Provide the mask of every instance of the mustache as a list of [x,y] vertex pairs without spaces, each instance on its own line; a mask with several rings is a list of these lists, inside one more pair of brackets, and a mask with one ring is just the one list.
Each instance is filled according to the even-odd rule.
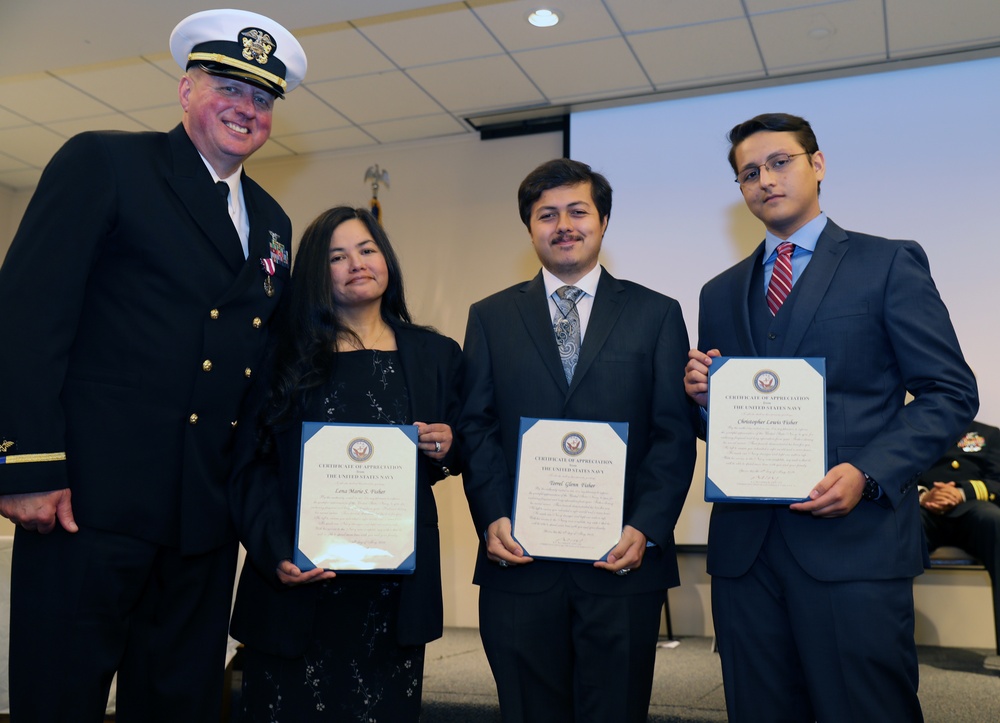
[[577,233],[567,232],[560,232],[553,238],[552,243],[558,243],[564,241],[582,241],[583,237]]

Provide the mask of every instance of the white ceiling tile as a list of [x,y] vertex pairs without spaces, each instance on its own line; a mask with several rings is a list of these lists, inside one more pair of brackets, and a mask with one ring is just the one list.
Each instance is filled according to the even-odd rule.
[[[252,155],[251,160],[254,161],[292,156],[296,154],[289,148],[282,145],[280,136],[276,136],[272,134],[268,141]],[[254,175],[250,173],[251,177]]]
[[355,22],[355,26],[397,65],[405,69],[418,66],[468,58],[475,58],[497,54],[503,51],[475,15],[461,2],[444,5],[388,16]]
[[527,20],[528,13],[539,8],[538,0],[517,0],[513,2],[497,2],[493,0],[470,0],[468,4],[504,47],[508,51],[518,51],[617,36],[619,32],[604,6],[599,0],[576,0],[562,4],[559,8],[561,19],[557,25],[547,28],[539,28],[531,25]]
[[[8,110],[0,106],[0,129],[19,126],[30,125],[29,121],[19,115]],[[13,98],[6,98],[1,102],[12,104]]]
[[745,17],[740,0],[674,0],[667,2],[656,0],[637,1],[633,0],[604,0],[624,33],[639,32]]
[[24,171],[32,167],[20,160],[19,160],[0,153],[0,174],[13,171]]
[[752,15],[773,12],[822,6],[827,6],[837,4],[849,4],[855,2],[855,0],[745,0],[748,12]]
[[156,65],[134,58],[89,67],[57,71],[53,74],[88,95],[98,99],[112,108],[126,111],[161,106],[168,101],[178,99],[178,81],[160,70]]
[[272,134],[294,134],[347,126],[351,123],[310,91],[311,87],[301,86],[293,92],[286,95],[284,99],[276,101],[272,119]]
[[545,98],[508,56],[469,60],[459,63],[449,63],[412,69],[409,75],[449,111],[459,114],[501,107],[518,107],[545,102]]
[[309,84],[309,89],[353,123],[374,122],[441,112],[441,107],[402,72],[392,71],[372,75]]
[[183,112],[178,103],[171,105],[129,112],[128,116],[132,118],[150,130],[163,131],[168,131],[181,122]]
[[759,43],[763,50],[765,66],[769,74],[878,60],[886,58],[884,19],[881,0],[855,0],[848,3],[832,3],[822,6],[754,16],[751,21]]
[[742,78],[759,76],[763,69],[755,43],[747,21],[739,19],[631,35],[628,39],[636,55],[655,85],[659,90]]
[[99,115],[113,109],[91,98],[60,80],[46,73],[38,73],[29,75],[0,79],[0,97],[5,99],[5,107],[33,121],[40,123]]
[[184,71],[179,67],[170,54],[164,53],[151,54],[142,56],[143,60],[155,66],[178,82]]
[[375,145],[375,141],[368,135],[359,129],[354,127],[330,130],[285,137],[281,139],[282,144],[299,154],[315,153],[371,145]]
[[435,115],[369,124],[365,125],[364,129],[381,143],[389,143],[473,132],[447,113]]
[[394,69],[393,63],[356,29],[347,24],[341,24],[320,32],[299,34],[297,37],[306,53],[308,65],[305,81],[312,83],[333,79],[369,74]]
[[37,186],[41,173],[41,169],[27,169],[23,170],[0,173],[0,186],[13,190],[24,190],[31,189]]
[[965,46],[973,46],[1000,40],[1000,0],[954,0],[948,3],[937,0],[886,0],[886,9],[890,50],[892,56],[904,54],[909,55],[919,51],[927,52]]
[[6,154],[31,166],[40,168],[44,167],[66,139],[42,126],[27,126],[23,127],[0,130],[0,146]]
[[115,113],[88,118],[57,122],[48,124],[47,127],[64,138],[68,138],[85,131],[111,130],[132,131],[144,131],[148,129],[138,122],[124,115]]
[[651,92],[653,88],[633,54],[623,39],[620,37],[515,53],[515,60],[551,101],[599,96],[606,93],[639,92]]

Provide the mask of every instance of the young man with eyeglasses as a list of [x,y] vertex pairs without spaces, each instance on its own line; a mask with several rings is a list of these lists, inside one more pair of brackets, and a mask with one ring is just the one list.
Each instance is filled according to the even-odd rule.
[[[851,720],[921,720],[911,579],[922,572],[924,557],[915,479],[961,434],[978,410],[977,385],[964,359],[946,309],[934,285],[924,251],[916,242],[891,240],[843,230],[821,212],[818,196],[827,165],[808,120],[785,114],[765,114],[735,126],[730,133],[730,161],[748,209],[765,225],[765,241],[747,258],[708,282],[701,293],[698,348],[690,351],[685,377],[686,392],[703,407],[707,406],[708,370],[715,357],[823,357],[826,361],[826,416],[828,469],[803,502],[788,504],[715,503],[709,531],[708,571],[712,576],[713,613],[730,720],[846,721]],[[774,438],[774,450],[785,440]]]

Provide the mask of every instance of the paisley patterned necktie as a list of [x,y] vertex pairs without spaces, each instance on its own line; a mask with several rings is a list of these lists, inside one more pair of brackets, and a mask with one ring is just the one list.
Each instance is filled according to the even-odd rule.
[[553,319],[553,328],[567,382],[571,382],[578,359],[581,344],[580,321],[579,315],[576,305],[580,297],[584,294],[583,290],[573,286],[562,286],[554,292],[553,298],[558,310]]

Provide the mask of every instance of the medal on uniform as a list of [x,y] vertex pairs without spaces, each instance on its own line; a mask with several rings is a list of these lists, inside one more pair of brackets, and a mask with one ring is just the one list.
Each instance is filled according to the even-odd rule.
[[265,275],[263,286],[264,292],[268,297],[272,297],[275,292],[274,284],[272,278],[276,268],[274,260],[270,258],[261,258],[261,267]]
[[287,268],[289,265],[289,257],[287,249],[285,245],[279,241],[279,235],[272,231],[268,231],[271,237],[270,247],[270,258],[277,264]]

